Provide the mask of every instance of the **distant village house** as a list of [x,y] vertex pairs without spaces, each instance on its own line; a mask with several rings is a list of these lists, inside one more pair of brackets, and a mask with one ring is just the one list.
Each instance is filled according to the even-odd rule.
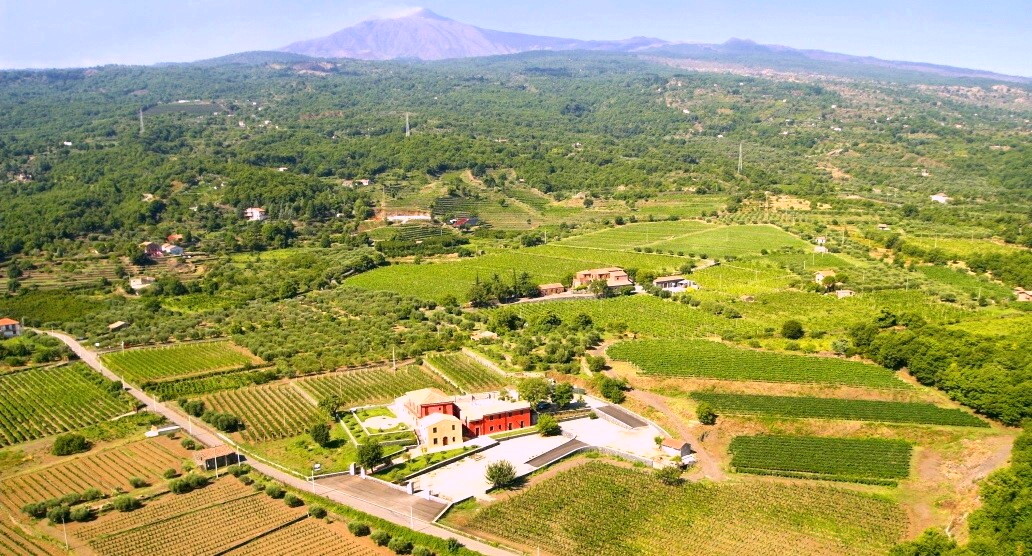
[[1032,302],[1032,290],[1023,289],[1023,288],[1018,287],[1014,289],[1015,293],[1016,299],[1019,302]]
[[140,244],[140,246],[145,254],[149,257],[154,258],[162,256],[162,252],[161,245],[154,242],[147,241]]
[[634,285],[627,274],[622,268],[616,267],[610,267],[606,268],[592,269],[577,272],[573,282],[573,287],[581,287],[586,286],[592,282],[600,280],[605,281],[609,288],[625,287]]
[[130,288],[134,291],[139,291],[147,288],[152,286],[155,282],[155,278],[148,276],[138,276],[136,277],[132,277],[129,282]]
[[6,339],[21,335],[22,329],[20,322],[10,318],[0,318],[0,337]]
[[265,209],[258,207],[252,207],[245,209],[244,214],[246,219],[250,221],[264,221],[267,217]]
[[174,256],[183,256],[184,252],[183,248],[179,246],[172,243],[166,243],[161,246],[162,252],[167,255]]
[[701,287],[694,281],[686,279],[682,276],[678,275],[660,277],[653,280],[653,285],[663,290],[673,293],[678,293],[686,291],[688,289],[693,289],[697,290]]
[[560,283],[551,283],[547,284],[543,284],[538,286],[539,291],[542,296],[554,295],[564,293],[565,291],[565,286]]
[[235,449],[231,446],[223,445],[194,452],[193,459],[196,466],[205,471],[210,471],[231,465],[238,464],[245,459],[237,453]]

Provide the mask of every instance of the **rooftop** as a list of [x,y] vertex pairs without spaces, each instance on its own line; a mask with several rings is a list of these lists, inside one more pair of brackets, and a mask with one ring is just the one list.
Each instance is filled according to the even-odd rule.
[[223,445],[204,449],[194,452],[194,460],[203,460],[235,454],[236,450],[231,446]]
[[658,277],[652,281],[655,283],[685,280],[684,276],[678,275],[672,275],[670,276],[666,276]]
[[432,413],[417,420],[419,427],[423,428],[435,425],[444,422],[457,422],[460,420],[455,416],[443,413]]
[[401,397],[403,403],[411,403],[417,406],[448,402],[452,401],[452,398],[437,388],[426,388],[413,391],[407,393]]
[[454,401],[460,410],[460,413],[466,421],[479,420],[487,416],[506,412],[530,409],[530,402],[522,401],[507,401],[492,397],[486,397],[481,399],[471,398],[465,398]]
[[17,325],[21,324],[19,322],[13,319],[4,317],[6,318],[0,318],[0,326]]

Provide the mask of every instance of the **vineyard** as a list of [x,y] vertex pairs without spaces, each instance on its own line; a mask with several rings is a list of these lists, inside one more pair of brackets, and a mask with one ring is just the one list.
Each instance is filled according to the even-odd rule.
[[90,541],[90,546],[99,553],[110,556],[187,555],[219,553],[245,541],[301,518],[305,514],[302,508],[289,508],[281,501],[272,499],[262,494],[255,493],[251,495],[196,510],[178,514],[111,534],[99,536]]
[[54,556],[65,554],[65,551],[57,548],[40,539],[32,539],[23,534],[20,529],[9,520],[0,520],[0,553],[15,556]]
[[892,371],[881,367],[842,359],[781,354],[734,348],[715,342],[700,340],[675,341],[669,340],[644,340],[617,343],[608,349],[608,355],[614,359],[628,361],[635,364],[647,375],[715,378],[723,380],[812,383],[834,384],[878,388],[907,388],[908,384],[897,379]]
[[178,469],[187,452],[176,443],[164,438],[148,439],[66,460],[47,467],[6,478],[0,481],[0,503],[10,511],[15,512],[27,503],[38,502],[74,493],[80,493],[89,488],[97,488],[110,493],[118,488],[131,490],[128,480],[131,476],[151,481],[158,479],[163,471],[170,468]]
[[221,341],[184,344],[163,347],[126,350],[104,354],[101,359],[109,369],[126,381],[135,384],[140,384],[144,382],[191,375],[235,368],[259,361],[230,342]]
[[183,397],[189,397],[226,390],[240,388],[268,381],[270,377],[268,371],[261,370],[257,371],[245,371],[225,373],[200,377],[149,383],[143,385],[144,390],[162,401],[173,400]]
[[769,415],[792,418],[836,419],[862,421],[980,427],[989,427],[985,421],[960,409],[942,408],[930,403],[881,401],[808,397],[731,394],[711,392],[696,392],[691,395],[696,401],[710,403],[717,412],[735,415]]
[[367,539],[360,539],[350,534],[341,522],[329,524],[324,521],[308,518],[256,539],[235,550],[228,552],[226,556],[277,556],[285,554],[302,554],[306,556],[374,556],[387,553],[382,549],[376,549],[374,544]]
[[474,531],[501,537],[524,547],[539,547],[553,554],[638,555],[723,554],[782,555],[788,546],[795,555],[883,555],[906,531],[907,518],[903,510],[891,501],[852,491],[818,485],[796,485],[766,482],[749,482],[734,484],[687,483],[681,486],[666,486],[648,473],[598,462],[591,462],[555,476],[511,498],[488,506],[472,516],[468,524]]
[[394,370],[384,368],[350,371],[299,380],[295,383],[319,400],[336,394],[346,408],[388,402],[410,391],[431,387],[439,388],[447,392],[454,392],[454,388],[447,384],[440,378],[416,366],[408,366]]
[[729,450],[732,455],[732,465],[737,472],[807,477],[838,480],[895,484],[895,480],[906,478],[909,474],[912,445],[904,441],[880,439],[831,438],[823,437],[759,435],[735,437],[730,445]]
[[77,364],[41,369],[32,369],[0,376],[0,432],[0,447],[22,442],[81,428],[104,421],[132,410],[134,406],[122,394],[111,389],[110,382],[84,365]]
[[461,353],[439,354],[425,357],[427,364],[443,374],[453,383],[466,393],[481,392],[506,387],[507,381],[504,376],[482,365],[465,354]]
[[205,402],[215,411],[235,415],[244,421],[244,429],[241,434],[244,439],[250,442],[261,442],[294,436],[305,432],[313,424],[327,418],[305,395],[289,384],[275,384],[264,386],[257,386],[221,392],[205,397]]

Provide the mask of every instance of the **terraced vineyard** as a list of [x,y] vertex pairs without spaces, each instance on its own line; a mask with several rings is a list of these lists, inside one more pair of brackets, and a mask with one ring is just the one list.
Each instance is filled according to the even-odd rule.
[[467,393],[481,392],[505,387],[508,382],[504,376],[484,366],[463,353],[438,354],[425,357],[426,363],[441,372],[462,390]]
[[878,388],[909,388],[907,384],[897,379],[892,371],[878,366],[835,358],[800,356],[733,348],[719,343],[703,340],[640,340],[619,343],[610,347],[607,353],[612,358],[633,363],[648,375],[679,377],[701,377],[725,380],[837,384]]
[[198,374],[241,367],[246,364],[259,362],[258,359],[246,353],[243,349],[227,341],[182,344],[163,347],[137,349],[114,352],[102,355],[102,360],[109,369],[130,383],[139,384],[144,382]]
[[732,455],[732,465],[737,472],[796,477],[815,478],[885,484],[895,484],[895,480],[905,478],[909,475],[912,445],[902,440],[838,438],[803,436],[758,435],[737,437],[732,440],[729,450]]
[[710,403],[717,412],[735,415],[770,415],[793,418],[837,419],[846,420],[955,426],[989,427],[985,421],[960,409],[942,408],[930,403],[882,401],[829,398],[735,394],[708,392],[695,392],[690,396],[698,401]]
[[244,439],[251,442],[261,442],[294,436],[305,432],[314,423],[325,419],[326,415],[290,384],[273,384],[275,385],[256,386],[221,392],[203,398],[210,407],[216,411],[235,415],[242,419],[245,426],[241,434]]
[[132,528],[92,539],[89,544],[96,551],[107,556],[193,555],[219,553],[247,540],[291,522],[304,516],[303,508],[289,508],[281,501],[272,499],[262,494],[253,494],[197,510],[179,514]]
[[637,247],[641,247],[692,235],[715,228],[717,226],[698,221],[685,220],[673,222],[650,222],[630,224],[574,236],[559,243],[564,246],[620,250],[632,250]]
[[80,493],[89,488],[98,488],[107,493],[119,488],[131,490],[128,479],[135,476],[152,482],[158,480],[163,471],[170,468],[179,469],[187,453],[181,446],[165,437],[139,441],[62,461],[53,465],[7,478],[0,482],[0,504],[11,512],[16,512],[27,503],[38,502],[74,493]]
[[277,556],[285,554],[302,554],[306,556],[373,556],[385,554],[383,549],[378,550],[368,538],[360,539],[350,534],[341,521],[331,524],[312,518],[308,518],[256,539],[239,548],[225,554],[232,556]]
[[907,532],[907,514],[892,501],[826,485],[801,485],[754,481],[721,484],[687,483],[681,486],[666,486],[648,473],[595,461],[561,473],[506,500],[492,504],[472,516],[468,526],[475,531],[501,537],[526,548],[539,547],[554,554],[591,554],[604,556],[701,554],[712,555],[742,554],[780,556],[789,546],[794,555],[882,555]]
[[323,399],[331,395],[339,396],[346,408],[387,402],[409,391],[430,387],[436,387],[448,392],[454,392],[454,388],[449,385],[442,379],[416,366],[401,367],[396,371],[386,368],[350,371],[297,380],[297,384],[317,399]]
[[134,405],[125,395],[111,389],[110,382],[81,363],[40,369],[31,369],[0,376],[0,443],[0,447],[35,439],[96,424],[132,410]]

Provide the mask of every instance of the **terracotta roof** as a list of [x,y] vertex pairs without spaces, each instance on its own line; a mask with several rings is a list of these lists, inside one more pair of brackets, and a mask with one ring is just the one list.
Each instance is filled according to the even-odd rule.
[[668,438],[664,438],[662,442],[662,446],[670,448],[677,450],[680,450],[689,443],[680,439]]
[[448,396],[442,391],[436,388],[426,388],[406,393],[403,397],[406,402],[410,402],[418,406],[429,404],[443,403],[452,401],[452,397]]
[[204,449],[194,452],[194,459],[200,461],[225,456],[235,454],[236,450],[232,447],[227,445],[218,446]]
[[560,283],[550,283],[548,284],[544,284],[538,285],[539,289],[552,289],[561,288],[565,289],[564,285]]
[[432,413],[419,419],[417,424],[421,428],[425,428],[444,422],[451,422],[460,423],[459,419],[455,416],[443,413]]
[[17,325],[21,324],[17,321],[9,318],[4,318],[0,319],[0,326]]
[[654,283],[676,281],[686,280],[683,276],[679,275],[672,275],[670,276],[665,276],[659,277],[653,280],[653,284]]

